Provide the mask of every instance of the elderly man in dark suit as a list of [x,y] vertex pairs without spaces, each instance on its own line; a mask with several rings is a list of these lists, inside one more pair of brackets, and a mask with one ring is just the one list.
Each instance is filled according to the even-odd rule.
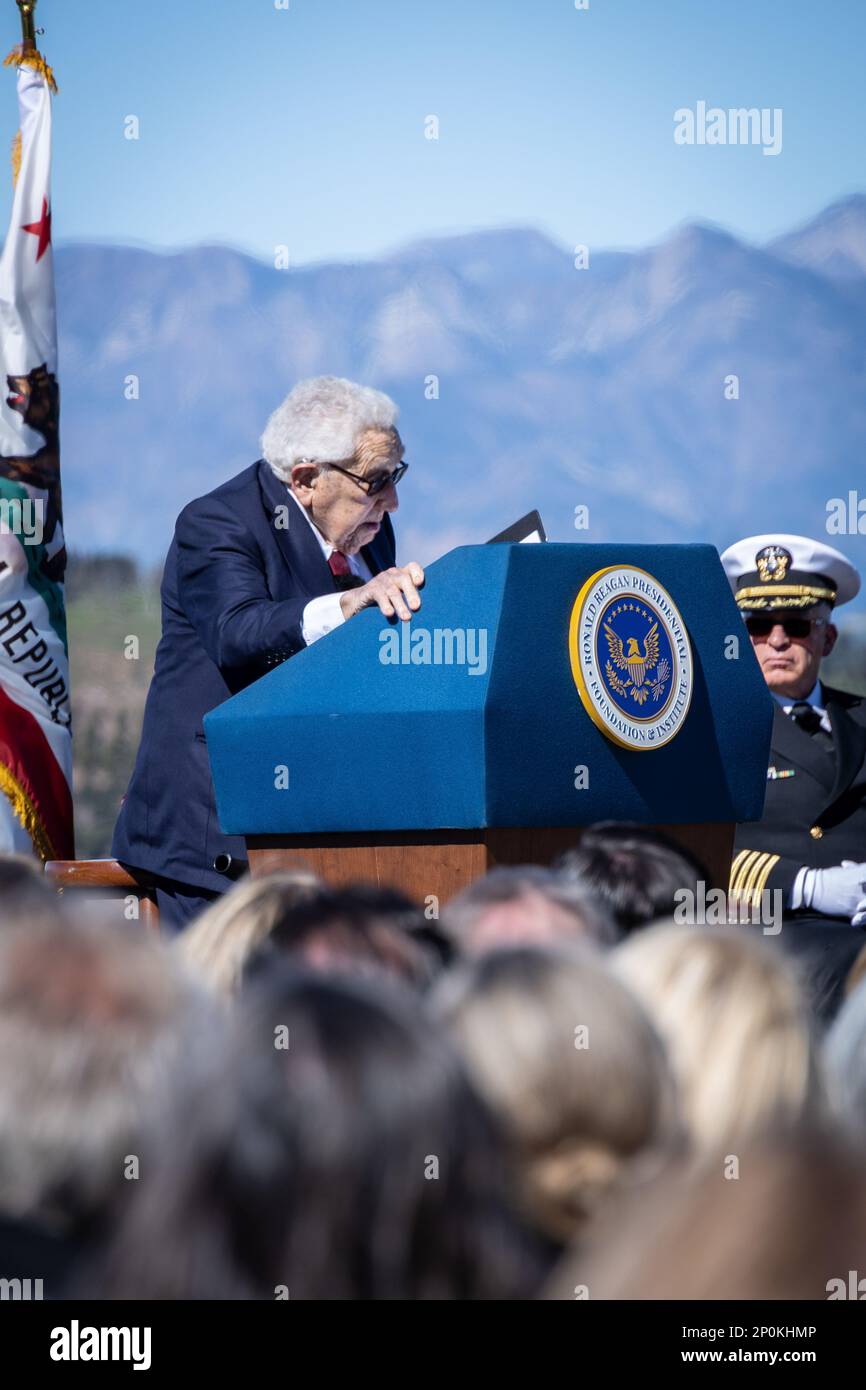
[[749,537],[726,550],[721,557],[768,687],[776,700],[765,808],[762,820],[738,827],[730,891],[743,902],[758,902],[763,890],[781,890],[786,914],[782,934],[786,944],[808,956],[823,956],[825,1003],[837,993],[846,967],[866,941],[861,929],[866,923],[866,700],[820,682],[820,663],[834,648],[838,632],[831,620],[833,609],[855,597],[861,585],[857,571],[839,551],[820,541],[784,534]]
[[270,418],[262,439],[263,459],[182,510],[167,557],[162,587],[162,629],[135,768],[115,829],[112,852],[124,865],[156,875],[161,922],[179,927],[246,870],[244,840],[224,835],[219,828],[202,724],[203,715],[266,672],[369,606],[377,605],[385,615],[407,621],[419,607],[424,574],[417,562],[397,568],[390,513],[398,508],[396,488],[407,467],[396,426],[397,408],[385,394],[339,378],[323,377],[299,383]]

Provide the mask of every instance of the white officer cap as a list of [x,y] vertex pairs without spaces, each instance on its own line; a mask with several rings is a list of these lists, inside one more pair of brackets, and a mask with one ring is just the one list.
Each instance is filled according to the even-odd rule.
[[739,607],[749,610],[806,608],[822,601],[836,607],[853,599],[859,591],[861,582],[858,571],[842,553],[821,541],[795,535],[777,533],[754,536],[739,541],[724,551],[721,559]]

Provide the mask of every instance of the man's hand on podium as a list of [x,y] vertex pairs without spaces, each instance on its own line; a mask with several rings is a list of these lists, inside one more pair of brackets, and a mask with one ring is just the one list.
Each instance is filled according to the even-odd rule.
[[386,617],[396,616],[407,622],[422,603],[417,589],[423,586],[425,578],[423,569],[416,561],[402,567],[393,567],[378,574],[364,585],[343,592],[340,597],[340,606],[345,619],[349,619],[364,608],[378,606]]

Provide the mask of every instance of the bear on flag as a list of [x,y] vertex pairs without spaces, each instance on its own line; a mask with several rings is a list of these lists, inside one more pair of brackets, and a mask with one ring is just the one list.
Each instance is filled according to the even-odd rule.
[[59,399],[50,193],[52,73],[38,53],[18,52],[13,61],[17,64],[21,143],[12,159],[18,166],[9,228],[0,263],[0,794],[0,850],[34,853],[43,859],[74,857],[71,782],[71,729],[68,659],[63,580],[66,555],[63,532],[59,460]]

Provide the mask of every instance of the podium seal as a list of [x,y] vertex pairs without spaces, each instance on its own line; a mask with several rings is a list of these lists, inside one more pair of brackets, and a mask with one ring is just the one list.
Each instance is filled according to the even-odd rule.
[[573,678],[586,712],[601,732],[618,746],[639,751],[661,748],[677,735],[688,715],[693,689],[693,659],[688,635],[679,611],[667,591],[647,572],[629,564],[600,569],[584,583],[572,608],[569,629],[569,653]]

